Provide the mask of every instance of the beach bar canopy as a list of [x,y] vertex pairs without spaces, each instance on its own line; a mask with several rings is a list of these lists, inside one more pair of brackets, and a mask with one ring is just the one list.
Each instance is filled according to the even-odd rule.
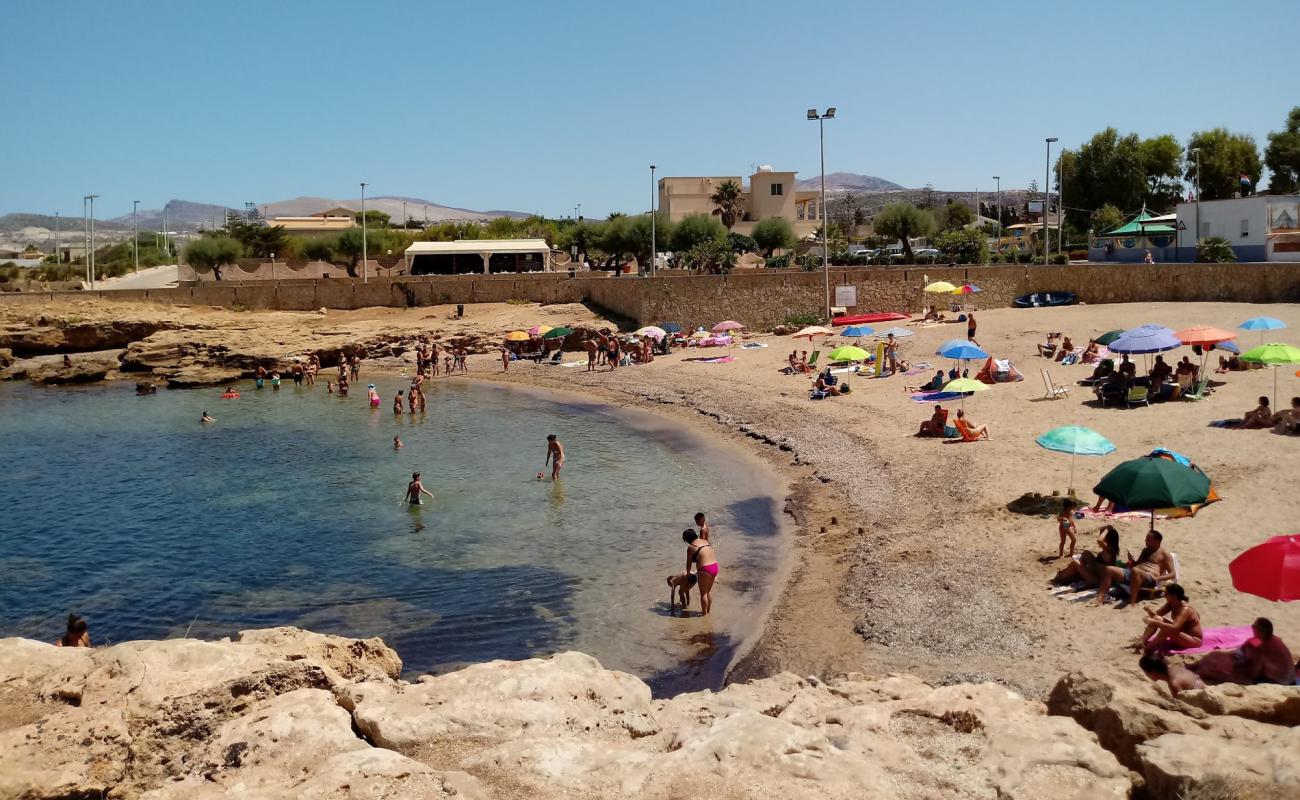
[[446,242],[414,242],[405,252],[408,275],[422,275],[512,273],[550,270],[550,249],[544,239],[515,239],[505,240],[477,239]]

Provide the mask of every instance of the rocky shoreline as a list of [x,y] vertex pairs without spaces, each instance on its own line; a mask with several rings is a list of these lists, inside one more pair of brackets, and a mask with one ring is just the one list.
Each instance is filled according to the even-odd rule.
[[1124,686],[1076,673],[1062,677],[1046,703],[1028,700],[997,684],[930,686],[913,676],[852,674],[826,680],[789,674],[656,701],[637,677],[601,668],[594,658],[575,652],[516,662],[492,662],[413,682],[400,681],[401,660],[378,639],[352,640],[289,628],[245,631],[230,639],[127,642],[97,649],[62,648],[21,638],[0,641],[0,797],[34,799],[78,797],[197,798],[252,795],[261,798],[620,798],[672,798],[701,793],[728,798],[1112,798],[1291,797],[1300,785],[1300,700],[1285,687],[1216,687],[1172,698],[1152,685]]

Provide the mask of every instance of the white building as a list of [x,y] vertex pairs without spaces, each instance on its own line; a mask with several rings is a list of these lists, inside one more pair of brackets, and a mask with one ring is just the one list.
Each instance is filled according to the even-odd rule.
[[1238,260],[1245,262],[1272,261],[1300,261],[1300,195],[1257,196],[1208,201],[1197,203],[1180,203],[1177,207],[1177,247],[1186,260],[1194,260],[1197,240],[1212,236],[1225,238],[1230,242]]

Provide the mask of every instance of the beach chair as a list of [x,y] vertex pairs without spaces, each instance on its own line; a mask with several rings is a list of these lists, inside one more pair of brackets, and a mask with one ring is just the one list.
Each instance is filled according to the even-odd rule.
[[1048,370],[1042,369],[1040,370],[1045,386],[1045,394],[1044,399],[1053,399],[1064,398],[1068,396],[1068,387],[1055,384],[1051,379]]
[[1139,404],[1149,406],[1149,391],[1148,387],[1142,386],[1131,386],[1125,399],[1128,406],[1132,407]]
[[817,363],[820,352],[819,350],[814,350],[810,356],[807,362],[807,366],[811,371]]
[[1182,396],[1184,399],[1196,401],[1202,400],[1211,393],[1208,387],[1209,379],[1203,379],[1195,383],[1194,387],[1189,391],[1184,392]]

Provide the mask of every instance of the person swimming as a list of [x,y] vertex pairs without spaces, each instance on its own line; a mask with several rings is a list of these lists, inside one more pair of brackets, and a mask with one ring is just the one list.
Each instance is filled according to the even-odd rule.
[[210,423],[211,422],[215,422],[215,419],[209,415],[208,411],[204,410],[202,414],[201,421],[202,424]]
[[403,447],[403,443],[398,436],[394,436],[393,442],[393,446],[394,450],[398,450]]

